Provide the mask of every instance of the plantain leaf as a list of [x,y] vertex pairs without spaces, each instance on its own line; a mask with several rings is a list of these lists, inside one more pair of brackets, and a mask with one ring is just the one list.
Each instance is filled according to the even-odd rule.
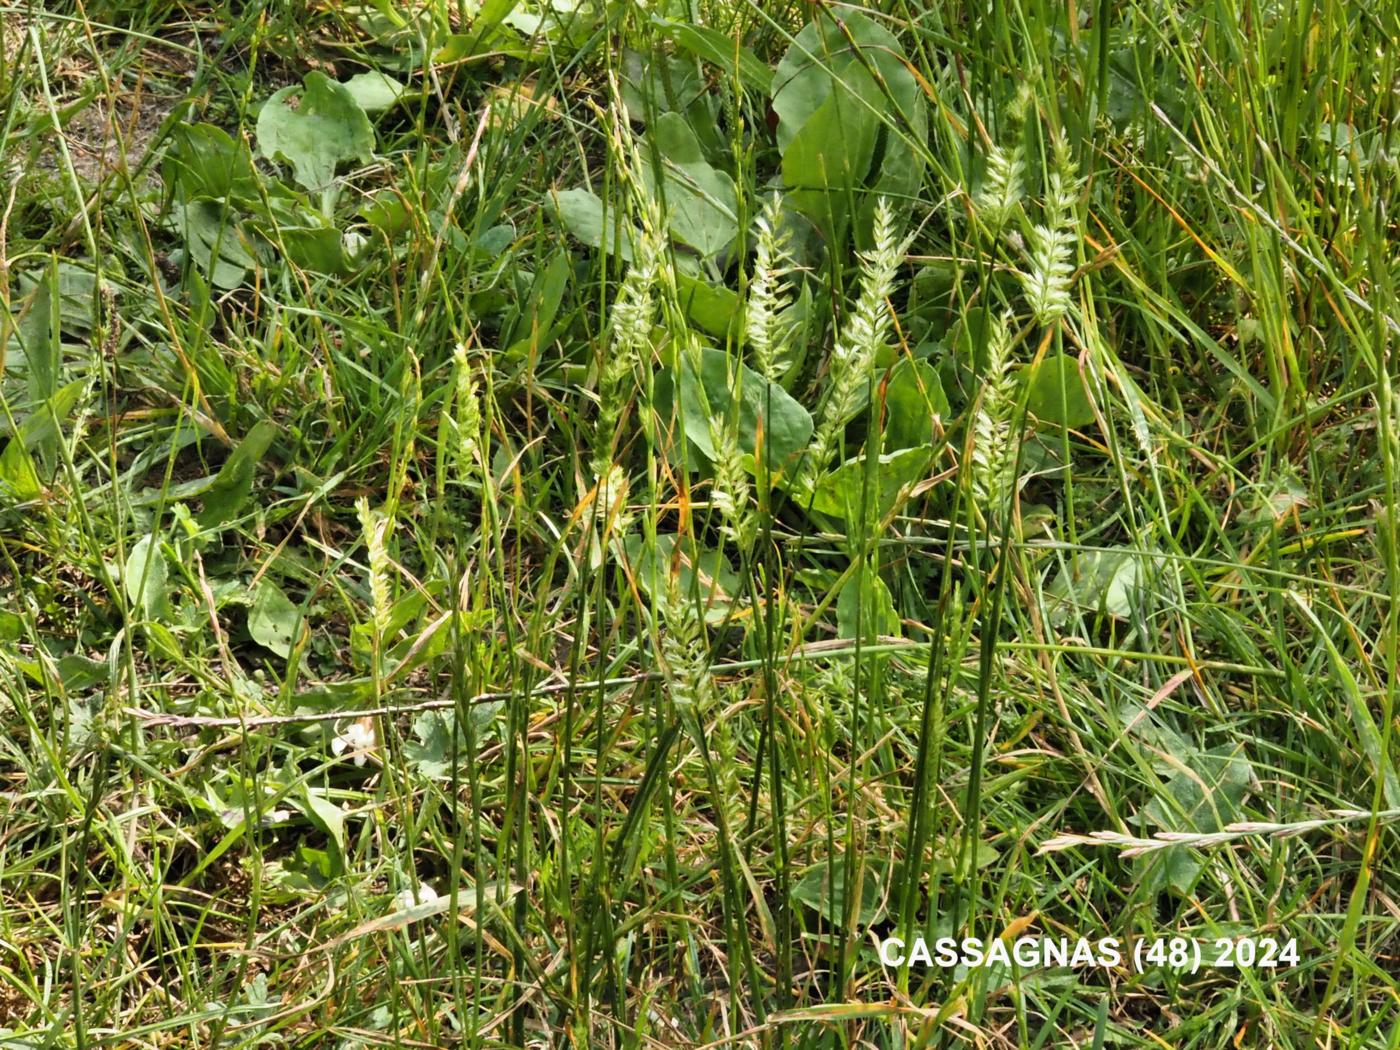
[[[1240,744],[1234,744],[1191,753],[1174,763],[1178,771],[1167,782],[1163,793],[1149,802],[1135,818],[1167,831],[1214,834],[1243,816],[1243,803],[1255,781],[1253,769]],[[1203,868],[1203,862],[1186,846],[1171,846],[1137,861],[1148,886],[1165,884],[1181,894],[1189,894]]]
[[625,261],[630,261],[637,234],[624,214],[615,209],[606,209],[597,195],[582,187],[551,193],[550,206],[555,217],[574,237],[585,245],[618,255]]
[[204,528],[216,528],[236,518],[251,493],[256,467],[263,458],[277,431],[277,426],[269,420],[258,422],[224,463],[209,489],[203,496],[203,509],[198,519]]
[[289,657],[300,616],[296,606],[291,602],[279,586],[265,577],[258,584],[253,596],[248,615],[248,630],[254,641],[285,658]]
[[768,92],[773,78],[773,72],[755,53],[730,36],[715,29],[693,24],[667,21],[658,19],[658,23],[676,44],[696,57],[718,66],[731,78],[737,77],[745,88],[761,92]]
[[128,555],[123,574],[124,587],[129,601],[144,617],[154,620],[169,619],[170,611],[167,594],[167,567],[158,535],[147,533],[133,545]]
[[937,373],[928,362],[906,358],[897,363],[891,373],[885,392],[884,421],[885,448],[893,450],[931,446],[936,436],[935,419],[948,417],[950,408]]
[[653,599],[662,599],[667,593],[670,574],[675,571],[680,593],[688,599],[699,600],[706,623],[717,623],[725,620],[741,587],[740,579],[720,551],[696,548],[692,540],[672,534],[657,534],[654,546],[641,536],[629,536],[624,544],[627,561],[639,587]]
[[669,229],[675,238],[700,252],[703,257],[712,257],[726,250],[738,233],[736,192],[732,177],[712,167],[705,158],[698,139],[685,118],[677,112],[667,112],[658,117],[649,137],[658,166],[642,168],[642,179],[651,195],[664,202]]
[[[737,436],[739,449],[749,457],[767,456],[775,473],[807,446],[813,431],[812,417],[803,406],[782,389],[748,367],[731,360],[723,351],[701,348],[698,363],[692,355],[682,354],[679,367],[682,420],[686,436],[710,459],[715,457],[711,422],[732,426],[737,403]],[[752,473],[757,473],[756,461],[746,463]]]
[[861,638],[866,642],[874,642],[878,635],[896,636],[900,634],[900,619],[894,607],[892,595],[883,580],[874,572],[853,575],[841,589],[836,606],[839,638]]
[[808,868],[790,890],[792,898],[817,912],[831,925],[847,926],[847,910],[854,911],[855,926],[864,927],[879,921],[886,912],[885,890],[890,885],[892,865],[888,862],[874,861],[858,858],[855,866],[859,896],[858,901],[849,901],[846,886],[846,864],[843,856],[839,855],[828,861],[820,861]]
[[270,159],[283,159],[291,164],[295,180],[312,193],[321,195],[323,210],[329,211],[335,174],[339,165],[352,160],[367,162],[372,158],[375,142],[374,132],[366,114],[350,90],[317,70],[306,75],[302,86],[289,86],[275,93],[262,105],[257,122],[257,137],[260,154]]
[[384,111],[396,105],[407,91],[405,85],[396,79],[378,71],[368,71],[354,75],[341,84],[366,114],[372,114]]
[[909,68],[899,41],[886,29],[857,11],[844,9],[839,19],[824,11],[798,34],[779,64],[772,80],[772,107],[778,118],[777,135],[785,184],[794,191],[793,206],[829,233],[844,223],[851,201],[861,210],[858,231],[863,239],[875,193],[898,198],[911,196],[919,189],[925,164],[920,144],[927,139],[927,108],[919,82]]
[[929,447],[923,446],[880,455],[874,467],[874,475],[868,496],[863,496],[867,461],[864,456],[851,459],[818,481],[811,505],[813,510],[849,521],[860,518],[863,497],[868,503],[867,520],[878,520],[889,514],[912,486],[923,480],[926,475],[932,453]]
[[1029,412],[1042,422],[1074,428],[1085,426],[1094,420],[1094,413],[1080,373],[1078,361],[1068,354],[1061,353],[1045,359],[1028,372],[1026,380],[1029,384],[1027,407]]

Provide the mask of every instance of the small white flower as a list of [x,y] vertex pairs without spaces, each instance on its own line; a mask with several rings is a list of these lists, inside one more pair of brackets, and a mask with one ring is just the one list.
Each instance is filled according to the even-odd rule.
[[339,756],[348,751],[355,765],[360,767],[365,764],[368,753],[377,746],[376,734],[372,723],[366,718],[354,722],[332,740],[331,748],[334,755]]
[[439,896],[432,886],[427,883],[420,883],[416,890],[412,889],[407,889],[398,893],[395,898],[395,911],[403,911],[418,906],[428,904],[438,900]]
[[353,261],[360,256],[369,241],[368,237],[358,231],[348,230],[342,236],[342,248],[346,257]]

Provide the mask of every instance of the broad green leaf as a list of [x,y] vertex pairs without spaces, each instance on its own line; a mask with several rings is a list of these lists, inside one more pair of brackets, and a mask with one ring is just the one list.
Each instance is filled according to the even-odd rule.
[[[1147,37],[1137,41],[1120,29],[1110,35],[1107,116],[1122,128],[1151,115],[1153,107],[1159,108],[1173,125],[1181,126],[1189,120],[1189,88],[1180,68],[1152,47]],[[1273,53],[1289,45],[1288,41],[1277,37],[1261,44]],[[1288,21],[1280,18],[1275,25],[1275,31],[1288,27]],[[1151,84],[1150,94],[1143,94],[1144,77],[1146,84]]]
[[[99,287],[98,276],[88,263],[56,259],[40,271],[19,272],[17,281],[21,295],[29,296],[43,289],[44,303],[38,310],[52,331],[71,336],[87,336],[92,330],[95,304],[102,294],[118,296],[123,289],[112,278],[119,270],[120,260],[108,257],[103,259],[104,275]],[[57,292],[57,310],[52,309],[52,292]]]
[[987,365],[987,355],[986,350],[994,322],[992,313],[986,307],[976,306],[965,310],[951,329],[951,345],[955,357],[978,375],[985,373]]
[[867,461],[864,455],[848,461],[818,481],[811,504],[813,510],[849,521],[857,520],[861,515],[862,500],[867,501],[866,520],[875,521],[887,516],[907,494],[910,488],[926,478],[932,452],[929,447],[923,446],[880,455],[874,469],[868,495],[864,495]]
[[176,124],[171,133],[171,139],[162,161],[162,175],[167,186],[175,188],[184,200],[202,198],[254,201],[258,198],[258,179],[249,150],[243,142],[237,142],[223,129],[207,123]]
[[620,85],[623,102],[632,120],[649,121],[659,112],[683,112],[706,91],[706,83],[694,61],[677,55],[668,55],[658,50],[646,54],[630,49],[623,52]]
[[0,452],[0,506],[16,503],[24,503],[38,498],[42,495],[43,489],[31,457],[22,440],[11,437]]
[[238,516],[251,493],[256,468],[266,453],[278,429],[275,423],[265,420],[256,424],[223,464],[213,483],[203,497],[203,509],[197,519],[204,528],[216,528],[232,520]]
[[254,591],[248,614],[248,630],[254,641],[285,658],[289,657],[300,616],[297,607],[290,601],[279,586],[264,576]]
[[61,657],[58,662],[59,677],[65,691],[72,693],[86,690],[109,680],[112,670],[106,662],[89,658],[81,654],[74,653]]
[[737,77],[746,89],[765,93],[769,91],[774,73],[756,54],[733,37],[709,27],[657,19],[658,23],[676,44],[696,57],[720,67],[730,79]]
[[873,570],[863,573],[856,572],[847,580],[838,597],[836,607],[839,638],[861,638],[866,642],[873,642],[878,635],[900,636],[900,619],[894,607],[892,596],[884,581]]
[[[20,442],[29,450],[53,445],[60,437],[62,423],[67,420],[87,387],[87,381],[80,379],[66,384],[28,415],[19,420],[18,434]],[[7,420],[0,414],[0,435],[9,429]]]
[[127,598],[144,617],[154,620],[169,619],[170,613],[167,592],[167,568],[159,537],[152,533],[147,533],[134,544],[129,552],[123,573],[123,580]]
[[561,250],[555,254],[533,282],[528,302],[509,332],[502,331],[502,342],[507,346],[506,354],[517,354],[537,352],[544,341],[548,340],[567,286],[571,270],[569,255]]
[[755,473],[757,456],[769,457],[775,474],[786,462],[806,448],[814,429],[809,413],[791,395],[756,372],[732,360],[725,352],[703,347],[698,352],[698,367],[694,355],[682,353],[679,366],[682,421],[686,435],[711,460],[715,455],[711,425],[733,425],[737,399],[737,437],[740,450],[756,460],[745,464]]
[[353,678],[323,682],[300,691],[294,696],[295,712],[303,714],[350,710],[371,701],[375,694],[374,682],[368,678]]
[[1143,808],[1142,816],[1160,828],[1167,830],[1209,833],[1220,831],[1228,824],[1240,820],[1242,803],[1251,788],[1254,778],[1251,765],[1239,744],[1227,744],[1206,751],[1187,754],[1181,760],[1178,770],[1166,784],[1165,794],[1154,799]]
[[[920,145],[927,139],[927,108],[920,85],[906,63],[898,40],[879,24],[856,11],[845,10],[839,20],[825,11],[796,36],[772,78],[772,106],[779,119],[777,131],[785,184],[798,188],[796,206],[822,228],[843,221],[851,192],[865,189],[898,198],[912,196],[919,188],[925,164]],[[873,196],[861,202],[861,230],[868,225]],[[879,170],[868,170],[878,156]]]
[[503,30],[498,26],[490,28],[476,28],[482,24],[482,16],[478,15],[473,32],[453,34],[446,37],[442,45],[434,55],[434,64],[439,66],[471,61],[477,59],[507,56],[518,58],[528,58],[531,50],[522,44],[515,34]]
[[306,74],[303,86],[289,86],[275,93],[262,105],[257,122],[257,137],[260,154],[270,159],[283,159],[291,164],[296,181],[312,193],[321,195],[323,210],[328,210],[336,171],[339,165],[352,160],[367,162],[372,158],[375,142],[374,131],[364,111],[347,88],[317,70]]
[[404,746],[405,757],[419,774],[434,779],[446,779],[450,777],[452,766],[452,729],[445,714],[427,710],[414,719],[413,728],[416,740],[407,742]]
[[740,317],[740,307],[738,294],[727,286],[714,284],[700,278],[677,272],[676,277],[677,294],[687,319],[709,335],[721,340],[737,329]]
[[602,13],[601,5],[584,4],[577,0],[550,0],[534,5],[534,10],[527,10],[517,3],[513,3],[510,10],[501,20],[502,24],[512,28],[537,46],[565,47],[571,50],[582,46],[598,23]]
[[[428,711],[420,714],[413,722],[414,740],[404,744],[404,755],[420,774],[433,779],[449,780],[452,774],[454,721],[454,714],[450,711]],[[480,747],[481,738],[504,706],[503,702],[493,701],[474,705],[470,709],[470,719],[476,742]],[[455,756],[460,762],[463,757],[468,738],[465,732],[457,733]]]
[[379,113],[396,105],[407,91],[406,86],[396,79],[378,71],[370,71],[356,74],[341,84],[363,111],[367,114]]
[[483,0],[477,13],[472,26],[473,30],[479,33],[483,31],[486,27],[495,26],[511,15],[519,4],[519,0]]
[[296,226],[279,228],[280,242],[285,247],[287,259],[299,268],[315,273],[342,275],[354,272],[354,261],[347,252],[345,237],[339,229],[323,225]]
[[22,354],[28,396],[34,404],[41,404],[56,392],[62,372],[62,309],[57,262],[53,260],[22,306],[20,322],[14,327]]
[[[792,898],[818,912],[831,926],[847,926],[846,913],[851,910],[846,891],[846,866],[844,857],[838,856],[828,861],[821,861],[808,868],[790,890]],[[859,901],[854,909],[856,926],[865,927],[879,921],[886,913],[886,896],[891,884],[891,864],[858,857],[855,866],[859,889]]]
[[329,800],[321,789],[304,785],[301,797],[288,799],[295,805],[315,824],[325,832],[335,848],[334,858],[336,871],[343,870],[343,865],[345,846],[344,813],[339,806]]
[[472,249],[479,257],[489,260],[494,260],[500,257],[516,239],[517,233],[513,225],[507,222],[492,226],[482,231],[471,244]]
[[942,341],[945,350],[936,366],[945,393],[953,404],[962,405],[974,399],[981,386],[981,376],[986,374],[987,357],[986,350],[992,329],[993,315],[984,307],[977,306],[963,309],[949,327]]
[[878,123],[870,108],[880,102],[878,87],[863,69],[856,68],[849,71],[849,79],[840,90],[830,92],[823,103],[794,135],[782,154],[782,175],[793,205],[820,228],[833,229],[843,223],[851,191],[862,185],[869,170],[875,146]]
[[778,64],[771,83],[771,106],[778,119],[776,138],[780,150],[785,151],[799,132],[835,91],[851,92],[841,79],[846,69],[858,60],[832,19],[823,17],[806,25],[797,35]]
[[[421,623],[422,613],[429,599],[422,589],[411,588],[390,604],[387,616],[378,630],[380,637],[387,639],[395,638],[412,623]],[[367,656],[373,651],[377,629],[373,622],[364,622],[352,626],[350,635],[351,647]],[[408,652],[419,639],[428,647],[440,644],[445,640],[447,632],[439,630],[426,637],[420,635],[411,639],[405,639],[392,648],[386,658],[386,663],[405,658]],[[471,630],[470,625],[464,620],[462,624],[463,634]],[[422,655],[421,647],[415,657]]]
[[934,420],[949,417],[950,408],[937,373],[928,362],[904,358],[895,365],[885,389],[884,422],[884,444],[887,449],[894,450],[932,446],[937,434]]
[[[61,444],[62,426],[69,418],[75,406],[88,388],[87,380],[78,379],[66,384],[26,416],[18,420],[18,437],[0,453],[0,492],[7,488],[20,500],[37,498],[42,490],[41,477],[47,475],[56,467]],[[9,427],[0,423],[0,435]]]
[[1116,721],[1125,726],[1126,732],[1152,754],[1160,756],[1151,762],[1153,767],[1160,775],[1171,776],[1176,770],[1177,757],[1168,760],[1166,756],[1182,756],[1196,750],[1189,740],[1172,726],[1169,718],[1138,702],[1130,700],[1123,703],[1118,710]]
[[636,234],[626,216],[616,209],[605,209],[601,200],[589,190],[579,188],[551,193],[550,201],[554,215],[574,237],[584,244],[619,256],[625,261],[631,261]]
[[171,629],[162,622],[152,620],[145,623],[144,627],[150,651],[160,659],[169,660],[179,660],[187,658],[187,650]]
[[279,184],[269,192],[266,205],[250,223],[267,242],[282,252],[287,260],[301,269],[319,273],[343,275],[353,271],[354,265],[346,246],[347,235],[325,215],[311,206],[302,194],[294,192]]
[[1157,555],[1124,549],[1085,550],[1074,556],[1068,565],[1048,588],[1047,594],[1058,602],[1052,616],[1057,623],[1063,623],[1073,608],[1121,619],[1130,619],[1134,608],[1147,592],[1157,571]]
[[411,217],[409,209],[402,194],[397,190],[390,188],[371,194],[359,210],[360,216],[373,227],[388,237],[392,238],[407,228]]
[[451,63],[494,53],[504,53],[524,58],[528,53],[528,49],[521,47],[518,40],[500,28],[502,21],[513,12],[520,0],[484,0],[477,9],[471,23],[469,32],[451,34],[434,57],[436,64]]
[[[984,869],[999,858],[1000,852],[988,843],[976,839],[969,850],[959,835],[953,835],[938,843],[934,850],[929,872],[953,877],[956,881],[963,882],[972,871]],[[970,858],[974,863],[968,864]]]
[[791,389],[802,374],[802,370],[814,341],[812,337],[815,328],[825,322],[818,315],[818,305],[814,300],[811,286],[804,282],[795,298],[779,315],[779,329],[786,335],[775,355],[774,370],[777,381],[787,389]]
[[657,534],[654,547],[641,536],[628,536],[623,545],[631,571],[639,587],[655,600],[662,600],[669,592],[668,582],[674,568],[681,596],[700,603],[707,623],[717,623],[726,619],[741,585],[738,576],[720,552],[713,550],[696,550],[691,540],[684,539],[678,551],[676,534]]
[[1061,353],[1042,360],[1038,366],[1029,370],[1026,379],[1029,384],[1027,407],[1029,412],[1042,422],[1074,428],[1085,426],[1094,420],[1094,413],[1082,380],[1077,359],[1067,354]]
[[950,260],[938,260],[917,266],[909,286],[909,304],[901,313],[901,320],[907,341],[912,345],[934,344],[945,334],[953,319],[953,294],[959,278],[960,264]]
[[[1163,794],[1155,798],[1144,807],[1137,819],[1168,831],[1200,833],[1213,833],[1242,818],[1242,806],[1255,781],[1252,767],[1240,744],[1235,744],[1187,754],[1175,765],[1178,770],[1168,781]],[[1202,863],[1187,846],[1173,846],[1141,859],[1138,864],[1181,894],[1189,894],[1202,869]]]
[[720,254],[732,243],[738,231],[736,193],[732,178],[709,164],[691,127],[680,113],[668,112],[660,116],[648,136],[653,151],[645,155],[658,159],[661,175],[651,166],[643,166],[642,179],[650,193],[664,202],[670,231],[679,240],[708,257]]
[[185,251],[216,288],[227,290],[242,284],[248,270],[256,266],[257,261],[250,246],[245,240],[234,211],[221,202],[202,198],[186,202],[175,209],[175,219],[181,226]]

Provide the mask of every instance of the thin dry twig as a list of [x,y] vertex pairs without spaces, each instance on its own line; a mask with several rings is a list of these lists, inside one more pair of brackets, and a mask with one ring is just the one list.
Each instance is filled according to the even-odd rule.
[[[444,695],[435,699],[411,704],[382,706],[371,708],[322,712],[306,712],[287,715],[219,716],[181,715],[151,711],[133,707],[123,708],[124,712],[143,721],[148,726],[207,727],[242,727],[249,728],[310,723],[343,719],[388,716],[454,708],[460,703],[457,699]],[[583,690],[635,684],[658,679],[660,675],[656,671],[629,676],[583,682],[560,682],[543,685],[523,695],[529,697],[552,695],[573,690]],[[517,691],[508,690],[479,693],[461,702],[469,706],[512,699],[522,695]]]
[[[1147,838],[1137,837],[1106,830],[1086,834],[1066,833],[1047,839],[1037,851],[1037,855],[1060,851],[1078,846],[1094,846],[1105,845],[1120,849],[1123,857],[1133,857],[1173,846],[1205,847],[1225,843],[1252,836],[1279,838],[1293,837],[1315,829],[1371,819],[1373,815],[1370,810],[1350,809],[1333,809],[1328,817],[1290,823],[1247,821],[1231,823],[1220,831],[1204,833],[1171,831],[1161,831]],[[1400,819],[1400,809],[1389,809],[1373,814],[1379,822]]]

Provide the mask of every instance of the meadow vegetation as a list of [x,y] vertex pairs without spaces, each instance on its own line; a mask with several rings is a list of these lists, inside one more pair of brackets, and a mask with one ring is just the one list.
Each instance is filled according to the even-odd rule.
[[[1395,725],[1400,626],[1397,182],[1400,178],[1400,4],[1231,0],[847,4],[602,0],[59,0],[0,7],[0,1045],[19,1047],[1400,1047],[1400,783]],[[1024,935],[1296,939],[1297,964],[1275,968],[889,967],[881,939]]]

